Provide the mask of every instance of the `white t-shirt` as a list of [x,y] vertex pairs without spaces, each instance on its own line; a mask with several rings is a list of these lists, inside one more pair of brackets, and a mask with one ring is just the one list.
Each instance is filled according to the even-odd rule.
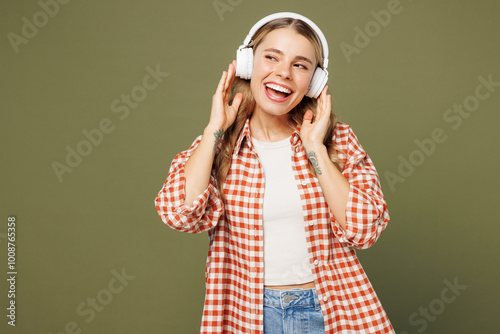
[[290,138],[275,142],[262,142],[252,138],[253,145],[264,170],[265,188],[263,211],[264,249],[264,285],[285,285],[300,284],[314,281],[307,246],[303,214],[297,182],[294,178],[292,170],[292,154]]

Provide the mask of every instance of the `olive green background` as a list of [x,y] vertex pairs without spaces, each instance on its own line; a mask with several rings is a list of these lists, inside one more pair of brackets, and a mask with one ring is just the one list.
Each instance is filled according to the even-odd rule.
[[[199,330],[204,294],[204,265],[208,241],[207,236],[182,234],[165,227],[156,213],[153,202],[167,175],[170,161],[201,133],[209,117],[211,98],[222,71],[226,68],[252,25],[265,15],[279,11],[295,11],[309,17],[323,29],[331,48],[329,87],[335,99],[334,110],[342,121],[350,124],[377,167],[391,216],[389,226],[374,247],[357,253],[397,333],[488,333],[497,331],[499,290],[498,197],[500,86],[455,129],[444,118],[446,110],[475,94],[479,75],[500,82],[500,5],[499,1],[401,0],[400,12],[378,31],[372,11],[387,9],[388,0],[247,1],[243,0],[197,1],[74,1],[59,5],[58,12],[44,24],[39,3],[34,1],[2,1],[0,5],[1,201],[0,230],[0,278],[7,275],[7,217],[17,218],[16,327],[7,326],[7,281],[0,280],[0,333],[62,333],[121,333],[195,333]],[[85,146],[82,131],[95,129],[106,118],[113,128],[71,172],[64,173],[60,182],[51,164],[65,162],[68,147]],[[148,66],[170,74],[127,114],[113,112],[111,104],[123,94],[139,93]],[[391,187],[387,172],[397,174],[401,159],[418,159],[416,140],[428,139],[435,128],[442,128],[447,140],[436,144],[433,152],[419,161],[413,172]],[[7,37],[10,32],[22,36],[23,16],[32,23],[34,14],[41,23],[37,33],[15,49]],[[356,26],[362,30],[372,29],[369,44],[347,58],[340,48],[342,42],[355,47]],[[113,296],[93,318],[76,312],[92,298]],[[468,287],[451,303],[440,302],[446,279]],[[134,277],[119,293],[109,293],[108,282],[121,270]],[[419,312],[431,306],[427,320]]]

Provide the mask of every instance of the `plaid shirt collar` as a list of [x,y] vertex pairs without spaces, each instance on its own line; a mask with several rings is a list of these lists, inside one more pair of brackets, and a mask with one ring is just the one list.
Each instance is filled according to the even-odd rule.
[[[245,123],[244,127],[237,141],[236,142],[235,147],[233,151],[233,157],[238,155],[244,142],[246,142],[249,148],[253,151],[253,146],[251,138],[250,122],[250,118],[248,118]],[[290,141],[293,148],[301,144],[300,131],[300,124],[298,124],[295,129],[290,138]]]

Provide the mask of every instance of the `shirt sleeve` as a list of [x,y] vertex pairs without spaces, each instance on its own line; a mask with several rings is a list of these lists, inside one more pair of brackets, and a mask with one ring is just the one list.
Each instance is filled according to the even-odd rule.
[[341,146],[345,148],[344,168],[342,173],[349,183],[350,187],[347,205],[345,210],[346,226],[345,231],[332,217],[333,229],[335,234],[340,241],[352,247],[360,249],[364,249],[373,245],[386,227],[390,217],[388,211],[386,202],[382,192],[378,175],[373,162],[361,146],[357,138],[351,128],[346,125],[347,129],[346,138]]
[[168,176],[162,188],[159,192],[155,200],[156,209],[162,220],[166,225],[178,231],[190,233],[199,233],[207,231],[216,226],[224,210],[223,205],[216,183],[213,173],[211,174],[209,183],[206,189],[195,199],[191,205],[186,205],[185,200],[185,174],[184,170],[185,164],[189,158],[201,141],[201,136],[199,136],[189,149],[178,154],[174,159],[169,170]]

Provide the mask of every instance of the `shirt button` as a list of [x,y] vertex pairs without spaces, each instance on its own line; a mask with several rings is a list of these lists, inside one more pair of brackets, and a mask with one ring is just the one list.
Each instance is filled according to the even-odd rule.
[[305,180],[301,182],[302,186],[306,186],[307,184],[307,180],[306,182]]
[[314,221],[309,221],[309,225],[312,226],[314,225]]
[[300,151],[300,147],[297,147],[295,150],[296,153],[299,153]]
[[319,262],[318,260],[315,260],[314,263],[315,266],[318,266]]
[[328,299],[328,297],[326,296],[325,297],[324,295],[323,300],[325,303]]

